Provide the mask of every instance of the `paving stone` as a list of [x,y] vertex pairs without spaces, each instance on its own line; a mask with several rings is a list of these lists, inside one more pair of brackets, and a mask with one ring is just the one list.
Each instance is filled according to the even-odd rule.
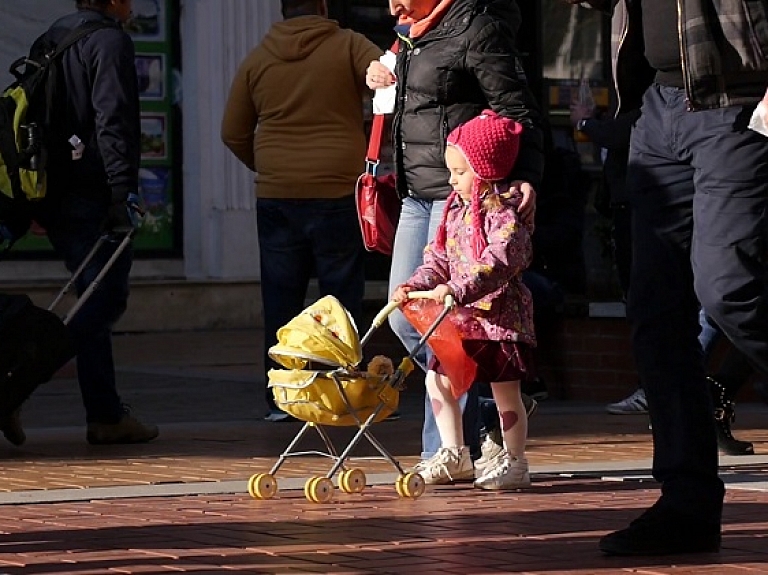
[[[530,422],[529,458],[535,473],[531,489],[501,493],[478,491],[469,484],[430,488],[416,501],[398,499],[393,483],[369,485],[361,495],[336,492],[330,505],[308,503],[301,490],[307,477],[325,475],[333,462],[317,456],[290,458],[276,475],[281,488],[275,500],[257,501],[246,494],[246,480],[254,473],[269,471],[302,424],[270,424],[258,419],[266,407],[254,381],[263,376],[252,334],[157,334],[116,338],[119,386],[141,417],[161,423],[161,438],[147,445],[90,447],[84,440],[83,416],[76,384],[67,373],[39,389],[22,413],[29,439],[21,449],[0,443],[0,494],[19,497],[13,504],[0,505],[0,575],[145,573],[411,573],[528,573],[533,575],[635,573],[650,575],[768,573],[768,523],[764,511],[768,502],[768,457],[767,407],[739,405],[737,437],[755,442],[756,457],[721,459],[723,478],[734,487],[727,490],[722,553],[714,555],[664,558],[604,558],[596,549],[599,536],[625,525],[656,500],[659,487],[647,477],[653,448],[645,417],[608,416],[600,405],[545,401]],[[406,468],[418,460],[424,387],[418,381],[401,394],[401,420],[373,425],[372,432]],[[368,458],[377,452],[363,443],[348,464],[363,469],[369,477],[394,477],[394,468],[387,462]],[[328,430],[337,448],[349,443],[354,427]],[[303,448],[313,450],[323,446],[315,436]],[[210,493],[217,484],[227,489]]]

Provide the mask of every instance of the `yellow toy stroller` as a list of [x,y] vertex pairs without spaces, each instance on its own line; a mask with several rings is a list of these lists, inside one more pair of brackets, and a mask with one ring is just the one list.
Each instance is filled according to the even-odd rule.
[[[320,455],[334,459],[334,464],[325,476],[309,478],[303,491],[309,501],[320,503],[330,502],[334,492],[333,477],[339,469],[338,486],[344,493],[358,493],[364,490],[366,483],[365,473],[360,469],[347,467],[344,462],[363,437],[399,472],[395,485],[398,496],[416,499],[424,493],[425,483],[418,473],[406,473],[398,462],[370,432],[371,425],[384,419],[396,409],[406,376],[414,369],[413,358],[454,305],[452,301],[446,301],[445,308],[409,355],[403,358],[396,370],[388,358],[378,357],[369,364],[369,371],[361,371],[362,349],[398,304],[390,301],[375,317],[368,332],[360,340],[350,315],[334,296],[326,296],[315,302],[278,331],[278,343],[269,350],[270,357],[287,369],[271,369],[268,376],[277,406],[305,423],[268,473],[257,473],[248,480],[248,494],[257,499],[270,499],[278,492],[278,483],[274,476],[288,458],[303,455]],[[339,456],[324,426],[356,426],[360,428]],[[316,430],[327,448],[327,452],[293,450],[311,429]],[[331,368],[326,370],[306,370],[310,363],[318,363]],[[425,297],[423,292],[410,292],[409,298]]]

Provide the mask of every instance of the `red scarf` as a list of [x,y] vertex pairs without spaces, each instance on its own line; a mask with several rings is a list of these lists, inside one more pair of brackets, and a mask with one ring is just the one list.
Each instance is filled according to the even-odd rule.
[[[425,17],[419,20],[415,20],[407,16],[400,16],[398,24],[403,24],[410,25],[410,29],[409,34],[410,38],[417,38],[422,36],[431,29],[439,22],[455,0],[439,0],[434,6],[429,14]],[[413,4],[427,6],[435,2],[435,0],[414,0]],[[390,1],[390,9],[392,7]]]

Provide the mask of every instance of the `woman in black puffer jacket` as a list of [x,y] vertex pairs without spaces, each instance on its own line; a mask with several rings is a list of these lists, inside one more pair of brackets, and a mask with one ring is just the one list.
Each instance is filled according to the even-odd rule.
[[[390,0],[390,10],[401,20],[396,29],[400,38],[395,75],[377,61],[372,62],[367,72],[367,84],[372,89],[384,88],[397,83],[397,92],[393,130],[393,143],[398,192],[404,201],[395,241],[389,283],[391,292],[408,278],[421,262],[423,249],[431,239],[439,223],[445,202],[451,191],[444,156],[447,134],[488,107],[501,115],[514,119],[525,127],[518,159],[508,181],[523,192],[524,198],[532,198],[543,173],[543,136],[538,108],[528,87],[515,46],[515,34],[520,22],[520,12],[514,0]],[[430,404],[426,401],[422,459],[430,458],[441,445]],[[419,335],[399,312],[389,317],[392,328],[408,350],[415,349]],[[467,443],[476,453],[479,440],[475,399],[461,403],[467,406],[464,422]],[[425,350],[415,358],[424,370],[429,363]],[[532,218],[532,210],[522,215]]]

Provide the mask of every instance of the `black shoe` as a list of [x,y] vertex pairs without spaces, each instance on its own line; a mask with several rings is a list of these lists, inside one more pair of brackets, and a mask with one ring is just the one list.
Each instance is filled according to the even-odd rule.
[[388,416],[384,418],[384,421],[396,421],[400,419],[401,417],[401,413],[397,410],[391,412]]
[[524,406],[526,414],[529,419],[537,410],[538,404],[537,400],[531,397],[524,393],[521,393],[522,402]]
[[625,528],[606,535],[599,541],[599,550],[608,555],[616,555],[631,556],[635,555],[654,556],[695,553],[714,553],[720,551],[721,537],[719,524],[710,525],[689,517],[682,517],[664,508],[658,502]]
[[719,382],[711,377],[706,378],[709,382],[714,406],[714,413],[717,436],[718,447],[724,454],[737,456],[742,455],[750,455],[754,454],[754,447],[751,442],[743,441],[737,439],[732,435],[731,425],[735,420],[735,416],[734,403],[728,395],[725,387]]
[[264,418],[265,421],[274,422],[295,422],[299,420],[287,412],[286,412],[278,408],[268,410]]
[[10,415],[4,418],[0,423],[0,430],[9,442],[16,446],[21,446],[26,440],[26,435],[21,425],[20,416],[20,410],[18,409]]
[[523,393],[538,401],[543,401],[548,399],[548,392],[546,384],[542,378],[538,377],[528,380],[524,380],[521,385],[521,389]]

